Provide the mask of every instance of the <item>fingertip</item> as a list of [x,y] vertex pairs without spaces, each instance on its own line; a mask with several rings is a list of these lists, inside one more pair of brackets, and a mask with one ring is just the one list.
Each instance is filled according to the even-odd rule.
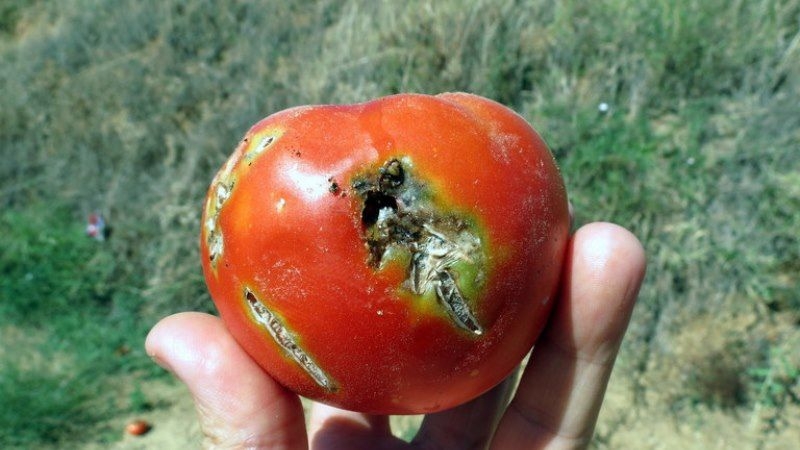
[[627,229],[619,225],[608,222],[595,222],[584,225],[577,230],[573,239],[576,247],[581,248],[585,254],[589,258],[597,265],[602,265],[611,261],[624,266],[624,273],[634,275],[643,275],[646,267],[645,250],[639,239]]
[[196,388],[193,383],[194,379],[209,379],[222,376],[218,371],[227,369],[228,365],[243,365],[247,367],[257,368],[255,364],[238,345],[225,327],[219,317],[210,314],[197,312],[182,312],[167,317],[158,322],[148,334],[145,343],[146,352],[154,361],[186,383],[190,389]]
[[568,270],[571,271],[570,278],[579,280],[582,285],[599,289],[603,299],[617,299],[623,308],[633,306],[646,271],[646,261],[645,250],[642,244],[634,234],[622,226],[607,222],[594,222],[581,227],[574,235]]
[[595,222],[583,226],[577,230],[571,240],[564,269],[561,298],[553,318],[549,332],[558,341],[589,354],[599,351],[607,357],[613,357],[627,327],[645,273],[646,263],[644,248],[636,236],[622,226],[605,222]]
[[183,328],[184,324],[193,325],[206,320],[215,320],[215,317],[204,313],[192,312],[182,312],[162,318],[149,332],[145,341],[145,346],[148,354],[159,352],[162,350],[162,346],[168,341],[170,336],[180,328]]

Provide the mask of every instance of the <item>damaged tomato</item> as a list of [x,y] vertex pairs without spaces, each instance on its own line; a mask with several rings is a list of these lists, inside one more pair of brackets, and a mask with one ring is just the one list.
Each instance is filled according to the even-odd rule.
[[298,107],[273,114],[252,127],[212,182],[205,205],[201,238],[202,261],[207,284],[224,322],[242,347],[275,379],[301,395],[347,409],[380,414],[427,413],[452,407],[486,392],[511,373],[531,347],[544,326],[556,292],[568,235],[569,220],[565,187],[553,159],[542,139],[521,117],[498,103],[468,93],[434,95],[400,94],[359,104]]

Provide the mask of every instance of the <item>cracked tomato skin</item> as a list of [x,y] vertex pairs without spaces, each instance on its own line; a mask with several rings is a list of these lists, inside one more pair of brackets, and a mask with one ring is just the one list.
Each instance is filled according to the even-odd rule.
[[556,295],[569,232],[567,197],[561,176],[545,143],[527,122],[509,109],[493,101],[470,94],[450,93],[437,95],[400,94],[358,104],[295,107],[272,115],[253,125],[211,184],[203,213],[201,252],[206,284],[226,326],[248,354],[276,380],[298,394],[345,409],[377,414],[413,414],[440,411],[471,400],[499,383],[513,371],[541,333]]

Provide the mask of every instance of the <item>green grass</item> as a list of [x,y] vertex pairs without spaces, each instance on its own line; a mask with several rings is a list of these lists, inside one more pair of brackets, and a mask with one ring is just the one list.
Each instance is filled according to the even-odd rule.
[[[774,389],[796,390],[799,362],[789,346],[798,332],[800,249],[800,3],[796,0],[638,2],[630,0],[531,2],[510,0],[454,1],[348,1],[239,2],[223,6],[211,2],[66,0],[59,2],[7,1],[0,6],[0,125],[0,327],[25,350],[0,352],[0,431],[0,444],[31,446],[68,438],[71,424],[95,424],[115,402],[96,394],[125,374],[153,375],[140,345],[147,327],[165,314],[186,309],[212,310],[199,269],[197,242],[200,207],[209,180],[247,128],[264,115],[297,104],[359,101],[396,92],[470,91],[499,100],[529,119],[551,145],[562,169],[579,223],[609,219],[632,229],[648,250],[649,272],[622,354],[620,368],[639,393],[654,390],[642,380],[658,380],[663,400],[672,410],[722,406],[742,414],[768,407],[779,416],[798,401]],[[681,350],[677,345],[700,321],[724,331],[718,348]],[[83,216],[97,209],[115,226],[112,238],[101,245],[82,236]],[[667,377],[670,358],[682,360],[689,385],[676,385]],[[720,352],[740,355],[715,368],[690,362],[713,360]],[[145,402],[134,395],[115,407],[134,409]],[[756,325],[737,329],[741,317],[753,317]],[[730,390],[707,387],[728,379]],[[597,109],[602,101],[611,106],[605,114]],[[123,358],[116,349],[131,348]]]
[[35,443],[61,445],[75,440],[88,430],[111,437],[110,430],[98,430],[96,424],[109,417],[134,411],[143,404],[141,400],[119,400],[120,390],[112,377],[133,374],[148,378],[156,373],[142,349],[144,335],[150,324],[141,317],[142,299],[136,292],[140,280],[120,268],[112,246],[89,239],[84,235],[82,219],[69,214],[58,204],[27,209],[7,210],[0,215],[0,248],[0,270],[4,274],[0,281],[0,334],[4,343],[0,355],[0,397],[4,406],[0,412],[0,440],[4,447],[27,446]]

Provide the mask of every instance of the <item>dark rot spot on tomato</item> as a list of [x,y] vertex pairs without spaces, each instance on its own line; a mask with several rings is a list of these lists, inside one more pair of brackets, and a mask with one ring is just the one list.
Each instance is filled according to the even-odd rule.
[[[364,232],[364,241],[369,251],[369,265],[378,270],[386,260],[401,255],[409,256],[410,262],[407,266],[405,288],[419,297],[432,292],[455,325],[473,335],[480,336],[483,330],[457,280],[469,285],[473,291],[479,291],[481,279],[484,271],[481,241],[468,221],[453,211],[446,211],[436,203],[434,196],[424,181],[416,178],[405,168],[401,158],[392,158],[384,163],[374,175],[369,173],[353,180],[352,187],[360,196],[363,202],[361,217]],[[474,266],[469,275],[460,273],[459,266],[466,263]]]
[[380,188],[385,190],[397,188],[403,184],[405,180],[405,171],[400,161],[396,159],[392,159],[380,168],[379,183]]
[[397,212],[398,207],[397,200],[394,196],[378,191],[369,191],[364,194],[364,205],[361,216],[364,227],[371,227],[377,224],[381,214],[392,214]]
[[333,194],[335,195],[340,194],[341,190],[341,189],[338,183],[333,177],[329,177],[328,180],[329,184],[328,191]]

